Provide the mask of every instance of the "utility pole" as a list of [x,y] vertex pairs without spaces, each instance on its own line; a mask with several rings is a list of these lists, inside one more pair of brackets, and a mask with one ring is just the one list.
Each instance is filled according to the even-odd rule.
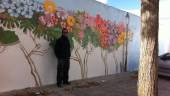
[[128,39],[130,38],[128,38],[129,24],[129,13],[127,11],[126,16],[126,32],[125,41],[126,41],[125,45],[126,43],[125,48],[126,46],[125,53],[125,64],[124,71],[127,72],[127,64],[128,50]]

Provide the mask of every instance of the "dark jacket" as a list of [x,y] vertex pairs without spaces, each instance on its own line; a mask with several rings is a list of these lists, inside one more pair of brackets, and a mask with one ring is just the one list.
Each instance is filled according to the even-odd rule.
[[54,48],[56,49],[54,49],[56,57],[60,59],[66,59],[70,58],[71,55],[70,44],[68,37],[67,37],[63,35],[58,39],[56,40],[55,47]]

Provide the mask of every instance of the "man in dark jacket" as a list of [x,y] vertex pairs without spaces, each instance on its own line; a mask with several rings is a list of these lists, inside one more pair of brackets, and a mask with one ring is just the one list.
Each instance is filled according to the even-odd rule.
[[70,47],[70,43],[68,37],[68,32],[66,28],[63,28],[62,32],[62,36],[60,38],[56,40],[55,49],[55,54],[58,59],[57,72],[57,85],[58,87],[62,87],[62,84],[67,85],[71,84],[70,83],[68,80],[69,78],[69,74],[70,60],[71,52]]

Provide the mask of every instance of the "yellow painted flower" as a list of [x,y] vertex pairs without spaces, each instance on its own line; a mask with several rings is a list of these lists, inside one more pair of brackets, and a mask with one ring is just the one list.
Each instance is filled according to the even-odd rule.
[[75,18],[72,16],[68,16],[67,21],[68,26],[72,26],[70,27],[74,26],[75,22]]
[[57,5],[55,4],[56,3],[51,0],[45,0],[44,5],[43,4],[45,12],[47,12],[49,14],[55,13],[57,10]]
[[125,32],[121,32],[119,36],[118,37],[118,41],[116,41],[120,44],[123,44],[125,40]]

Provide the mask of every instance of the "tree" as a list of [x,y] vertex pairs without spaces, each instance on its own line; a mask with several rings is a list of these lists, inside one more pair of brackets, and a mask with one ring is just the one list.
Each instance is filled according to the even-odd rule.
[[158,67],[158,61],[157,63],[158,57],[158,39],[159,15],[159,0],[141,0],[141,36],[141,40],[140,57],[139,73],[138,84],[138,96],[158,96],[158,75],[157,71]]

